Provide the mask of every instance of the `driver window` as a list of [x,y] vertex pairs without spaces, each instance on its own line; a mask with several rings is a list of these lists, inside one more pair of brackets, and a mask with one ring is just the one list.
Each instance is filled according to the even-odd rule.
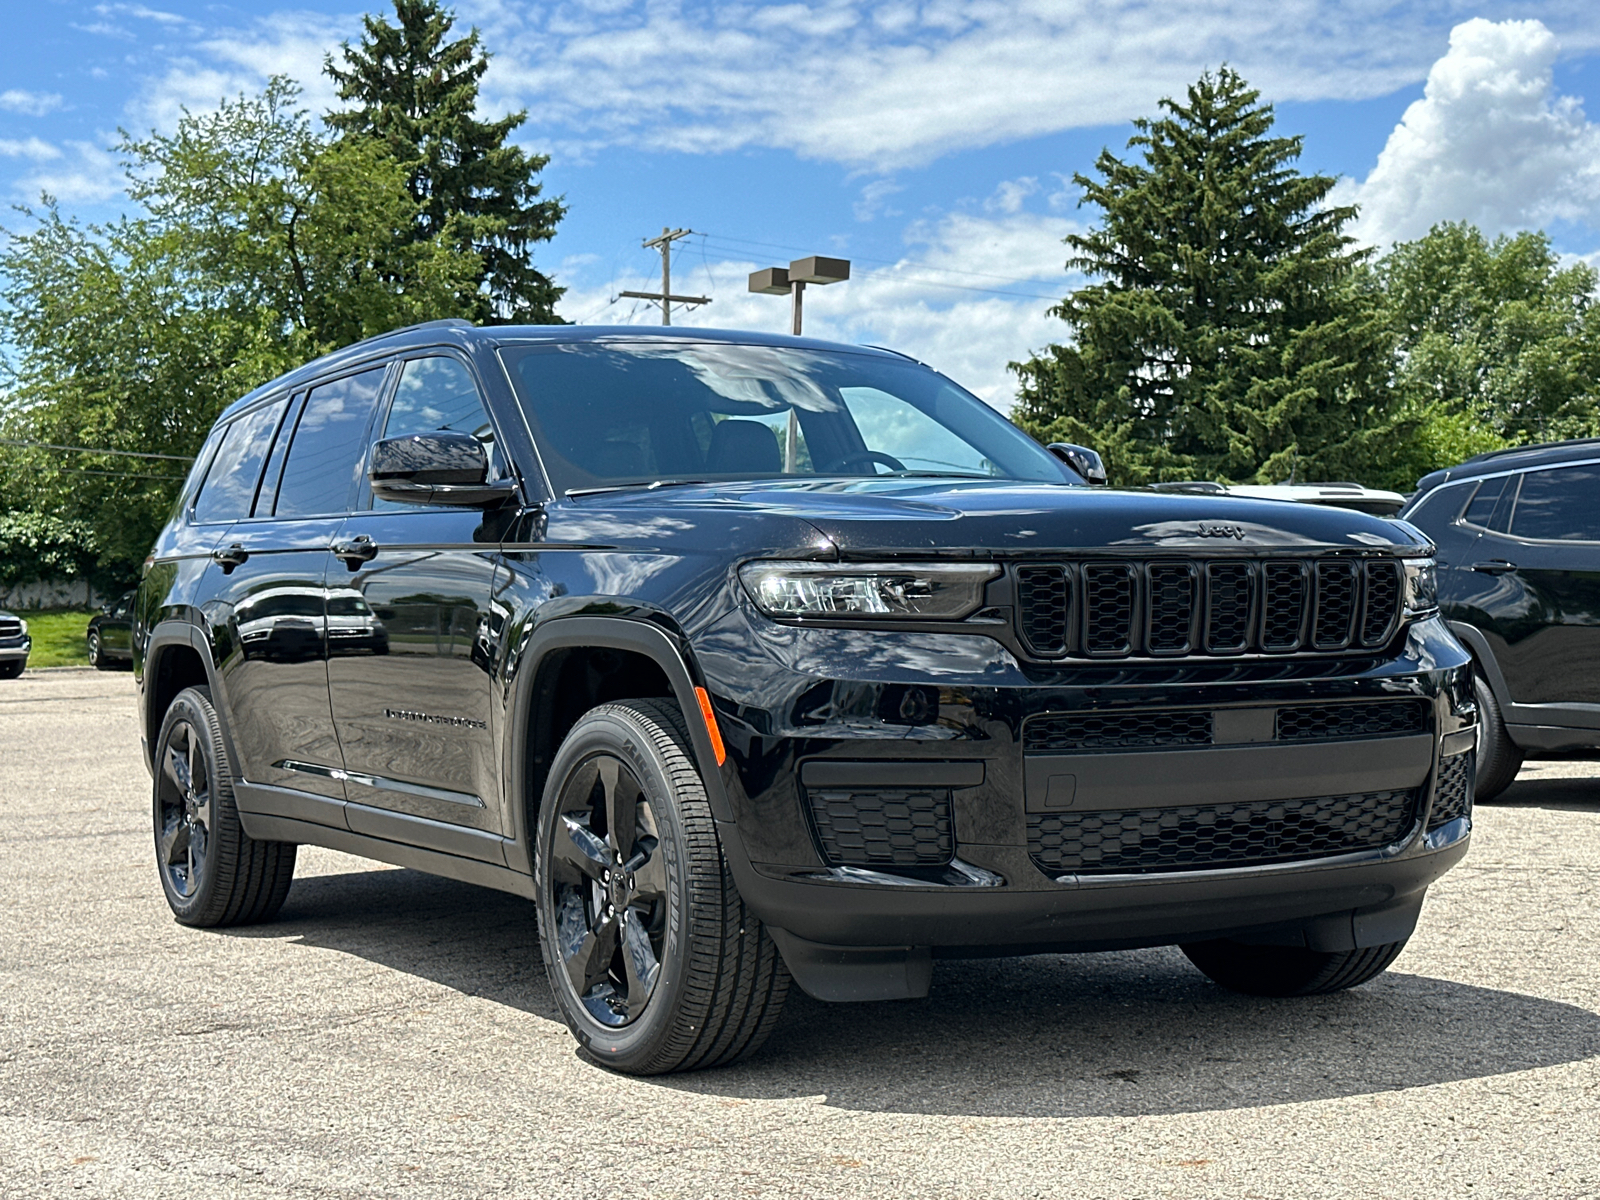
[[867,448],[875,457],[870,466],[863,462],[864,469],[878,472],[896,469],[883,456],[897,460],[906,471],[955,472],[986,476],[996,475],[995,465],[974,447],[907,401],[874,388],[862,387],[843,387],[840,394]]
[[[473,379],[464,364],[453,358],[440,356],[406,360],[379,439],[444,430],[469,433],[484,444],[490,465],[489,478],[500,477],[499,460],[493,428]],[[372,506],[379,509],[416,507],[375,499]]]

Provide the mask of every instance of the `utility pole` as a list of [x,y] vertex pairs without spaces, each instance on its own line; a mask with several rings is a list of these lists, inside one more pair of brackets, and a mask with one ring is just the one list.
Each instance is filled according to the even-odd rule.
[[660,293],[647,293],[632,291],[621,291],[619,297],[637,298],[655,301],[661,305],[663,325],[671,326],[671,306],[674,302],[687,305],[698,305],[711,303],[711,298],[673,295],[671,291],[670,260],[672,242],[692,234],[692,230],[663,227],[662,234],[657,237],[644,240],[642,244],[645,249],[658,249],[662,259],[662,283]]

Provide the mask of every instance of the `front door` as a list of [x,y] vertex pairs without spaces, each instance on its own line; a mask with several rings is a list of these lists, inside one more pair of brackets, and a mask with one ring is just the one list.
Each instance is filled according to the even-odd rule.
[[[489,530],[482,510],[374,502],[369,493],[339,532],[340,559],[329,586],[329,674],[333,713],[343,749],[349,801],[397,815],[468,827],[498,836],[502,829],[499,762],[491,722],[490,600],[498,559],[498,537]],[[492,464],[498,462],[493,431],[470,369],[456,357],[426,354],[404,362],[391,406],[374,439],[449,428],[475,434],[488,444]],[[463,853],[493,856],[498,843],[467,838],[449,844]],[[407,837],[405,823],[373,823],[385,836]]]

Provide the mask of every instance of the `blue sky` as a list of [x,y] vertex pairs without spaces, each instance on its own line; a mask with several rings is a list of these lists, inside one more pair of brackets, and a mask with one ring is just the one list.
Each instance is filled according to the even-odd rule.
[[[1006,408],[1012,392],[1005,366],[1063,333],[1044,311],[1070,284],[1059,239],[1091,218],[1069,183],[1107,144],[1121,148],[1131,119],[1222,61],[1233,63],[1277,105],[1281,130],[1306,135],[1304,167],[1341,176],[1340,197],[1363,205],[1359,235],[1377,245],[1418,235],[1436,220],[1470,218],[1491,231],[1547,227],[1563,252],[1600,262],[1600,128],[1583,110],[1584,97],[1600,98],[1600,5],[1559,0],[1533,5],[1230,0],[887,0],[781,4],[603,0],[533,5],[520,0],[459,0],[461,25],[477,25],[495,56],[482,101],[489,114],[527,107],[524,143],[553,157],[544,179],[572,210],[539,261],[570,289],[561,311],[570,319],[647,323],[660,319],[648,306],[614,296],[656,283],[659,260],[639,242],[668,224],[705,234],[679,243],[673,290],[713,295],[715,303],[682,320],[729,327],[785,328],[785,301],[745,293],[746,273],[813,252],[851,257],[854,279],[809,294],[807,333],[904,348]],[[68,210],[98,220],[121,209],[115,130],[169,127],[182,107],[203,108],[281,71],[301,80],[313,111],[332,102],[321,59],[359,31],[360,4],[321,0],[208,3],[201,0],[9,0],[0,65],[0,193],[17,203],[50,189]]]

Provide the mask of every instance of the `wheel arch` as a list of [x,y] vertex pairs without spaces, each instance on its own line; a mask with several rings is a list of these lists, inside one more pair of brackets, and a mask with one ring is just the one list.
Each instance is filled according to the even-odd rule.
[[153,756],[163,717],[178,693],[190,686],[209,687],[230,761],[239,762],[232,739],[225,693],[204,631],[190,621],[170,619],[157,623],[152,629],[145,649],[141,700],[145,766],[153,772]]
[[1496,701],[1503,714],[1514,701],[1487,638],[1478,628],[1463,622],[1449,621],[1449,628],[1470,652],[1477,667],[1489,685]]
[[[675,701],[684,715],[694,756],[714,815],[720,822],[733,819],[723,776],[695,691],[702,683],[681,640],[655,623],[629,618],[574,616],[551,619],[539,625],[523,646],[517,660],[508,717],[506,761],[508,812],[516,826],[508,832],[507,859],[515,869],[531,872],[534,822],[542,797],[549,764],[566,731],[583,714],[599,704],[626,699],[665,697]],[[593,674],[602,667],[615,668],[602,674],[615,682],[596,690],[592,685]]]

